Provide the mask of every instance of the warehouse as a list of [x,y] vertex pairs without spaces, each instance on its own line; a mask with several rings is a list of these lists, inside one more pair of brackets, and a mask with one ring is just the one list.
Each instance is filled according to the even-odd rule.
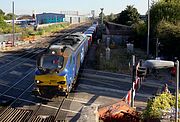
[[65,14],[51,13],[43,13],[41,14],[36,14],[36,23],[37,25],[42,24],[48,24],[53,23],[64,22],[65,18]]

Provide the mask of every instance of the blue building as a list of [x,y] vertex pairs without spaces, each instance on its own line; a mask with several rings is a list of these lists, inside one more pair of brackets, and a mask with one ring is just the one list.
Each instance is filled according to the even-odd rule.
[[41,14],[36,14],[36,22],[37,26],[39,24],[47,24],[51,23],[64,22],[65,18],[65,14],[51,13],[43,13]]

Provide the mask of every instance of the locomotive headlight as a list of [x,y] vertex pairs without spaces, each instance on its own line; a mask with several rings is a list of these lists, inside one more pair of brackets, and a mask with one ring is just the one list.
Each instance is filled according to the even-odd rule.
[[38,80],[35,82],[38,84],[41,82]]
[[58,84],[65,84],[65,81],[60,81],[58,82],[56,83]]

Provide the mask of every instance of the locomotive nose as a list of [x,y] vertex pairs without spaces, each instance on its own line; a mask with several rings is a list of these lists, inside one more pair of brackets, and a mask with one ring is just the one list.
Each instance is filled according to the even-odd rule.
[[[61,91],[65,91],[67,90],[67,86],[65,85],[67,85],[66,76],[62,76],[54,75],[48,74],[50,75],[36,75],[35,78],[36,87],[39,89],[41,90],[39,91],[46,91],[53,88],[53,90]],[[36,91],[38,91],[37,89]]]

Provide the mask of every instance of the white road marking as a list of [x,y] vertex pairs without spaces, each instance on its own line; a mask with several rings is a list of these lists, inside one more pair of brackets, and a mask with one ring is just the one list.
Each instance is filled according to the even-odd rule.
[[[83,73],[82,76],[86,77],[86,76],[90,77],[91,78],[81,78],[79,79],[84,79],[91,80],[89,79],[92,78],[96,78],[96,77],[101,79],[102,78],[109,81],[110,82],[114,82],[112,80],[118,81],[121,82],[132,83],[131,79],[130,78],[128,79],[123,79],[111,77],[99,75],[93,74]],[[144,86],[153,87],[154,87],[158,88],[163,86],[165,85],[156,82],[156,83],[152,80],[148,80],[145,82],[142,81],[142,83]],[[174,89],[174,87],[170,86],[167,87]],[[98,80],[95,81],[98,82]]]
[[[109,88],[100,87],[96,86],[81,84],[79,84],[78,87],[82,87],[80,88],[91,90],[89,89],[94,89],[98,91],[100,91],[98,90],[104,91],[109,93],[114,92],[120,93],[123,94],[121,93],[126,94],[128,93],[128,91],[122,90],[117,90]],[[148,94],[146,94],[136,93],[136,96],[145,97],[151,97],[154,95]]]
[[[74,98],[75,99],[67,99],[65,100],[77,102],[79,103],[88,104],[88,102],[89,100],[82,99],[84,100],[82,100]],[[99,105],[101,104],[94,103],[90,103],[93,105]]]
[[[78,78],[81,80],[86,80],[100,83],[101,84],[112,86],[117,88],[121,88],[119,86],[115,84],[115,85],[111,83],[114,83],[114,81],[109,81],[111,80],[106,81],[102,81],[104,82],[98,80],[94,80],[86,78]],[[128,83],[130,83],[129,81]]]
[[101,79],[101,78],[106,80],[110,80],[109,81],[112,82],[111,80],[115,80],[121,82],[130,82],[131,84],[131,79],[130,78],[126,79],[123,79],[111,77],[99,75],[94,74],[82,73],[82,76],[87,77],[93,78],[97,78]]
[[97,70],[89,69],[82,69],[85,71],[91,71],[95,72],[99,73],[97,72],[102,73],[107,73],[121,76],[131,77],[131,75],[124,74],[116,73],[109,72]]
[[60,109],[60,110],[68,112],[74,113],[78,114],[77,113],[81,114],[79,112],[66,109]]

